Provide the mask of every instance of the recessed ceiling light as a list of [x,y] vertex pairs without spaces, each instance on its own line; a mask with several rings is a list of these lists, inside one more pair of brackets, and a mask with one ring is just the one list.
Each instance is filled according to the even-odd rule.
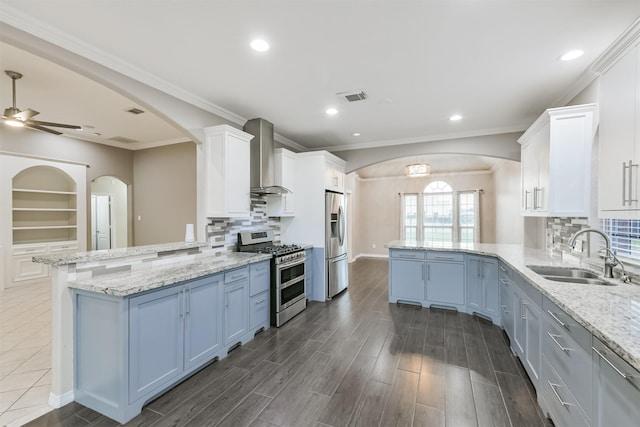
[[576,59],[582,56],[585,53],[581,50],[574,50],[566,53],[560,57],[560,60],[564,61],[568,61]]
[[255,39],[257,40],[253,40],[250,44],[251,48],[259,52],[263,52],[269,50],[269,45],[265,40],[259,39]]
[[336,108],[330,107],[332,108],[329,108],[325,111],[327,115],[335,115],[339,112],[338,111]]
[[448,119],[451,121],[458,121],[462,119],[462,116],[457,114],[453,115]]
[[351,134],[353,135],[351,136],[355,137],[359,137],[361,134],[358,132],[356,132]]

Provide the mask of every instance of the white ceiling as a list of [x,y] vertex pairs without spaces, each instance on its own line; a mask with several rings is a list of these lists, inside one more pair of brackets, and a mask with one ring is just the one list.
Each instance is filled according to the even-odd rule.
[[[277,133],[310,149],[326,148],[332,150],[405,141],[418,141],[525,130],[544,109],[568,100],[581,74],[640,16],[640,0],[442,0],[420,1],[220,0],[144,1],[0,0],[0,5],[36,20],[38,32],[58,36],[53,41],[74,38],[85,48],[119,60],[119,72],[132,76],[142,71],[160,81],[219,106],[243,118],[263,117],[274,123]],[[32,66],[24,53],[2,45],[2,67],[20,67],[26,78],[18,83],[18,107],[41,110],[40,120],[82,123],[140,141],[169,140],[182,136],[170,126],[136,126],[118,115],[128,104],[111,92],[44,62]],[[334,94],[355,89],[366,91],[370,98],[359,103],[343,104]],[[254,37],[267,38],[272,49],[260,55],[247,46]],[[561,62],[557,58],[569,49],[583,49],[586,55],[572,62]],[[0,76],[3,108],[9,105],[6,76]],[[323,113],[328,106],[338,107],[339,114],[330,118]],[[459,122],[449,122],[448,117],[457,112],[465,117]]]

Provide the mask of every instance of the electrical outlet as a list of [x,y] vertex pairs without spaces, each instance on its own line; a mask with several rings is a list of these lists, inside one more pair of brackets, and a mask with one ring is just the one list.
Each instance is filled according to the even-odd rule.
[[574,252],[578,252],[579,253],[583,252],[583,245],[584,241],[582,240],[576,240],[576,241],[573,247]]
[[376,244],[374,244],[376,243],[372,244],[372,248],[375,249],[376,248]]

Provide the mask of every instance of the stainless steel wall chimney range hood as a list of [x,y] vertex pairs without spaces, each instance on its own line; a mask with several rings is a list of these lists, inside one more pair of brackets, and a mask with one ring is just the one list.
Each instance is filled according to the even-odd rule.
[[274,128],[273,124],[266,120],[261,118],[257,118],[247,121],[243,128],[244,131],[255,136],[250,143],[250,190],[252,194],[261,195],[274,195],[291,193],[291,191],[284,187],[275,185],[274,154]]

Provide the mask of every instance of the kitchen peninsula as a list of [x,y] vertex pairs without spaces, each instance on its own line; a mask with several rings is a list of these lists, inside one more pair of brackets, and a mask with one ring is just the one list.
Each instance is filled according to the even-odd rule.
[[216,358],[224,358],[230,348],[252,339],[256,331],[269,327],[268,296],[265,310],[249,306],[250,293],[269,292],[269,255],[233,252],[217,254],[203,242],[155,245],[50,256],[34,257],[34,261],[52,265],[52,384],[49,402],[51,406],[60,407],[74,400],[123,423],[137,415],[146,402]]
[[[637,403],[640,398],[640,286],[615,279],[602,278],[602,270],[594,271],[549,255],[543,250],[527,249],[520,245],[488,244],[451,245],[444,248],[420,242],[397,240],[386,245],[389,250],[389,302],[404,302],[439,307],[452,308],[485,317],[503,328],[510,341],[512,352],[518,356],[537,392],[538,402],[556,425],[578,426],[635,425],[640,414]],[[577,275],[562,275],[569,272],[581,274],[594,281],[576,279]],[[531,268],[554,273],[538,274]]]

